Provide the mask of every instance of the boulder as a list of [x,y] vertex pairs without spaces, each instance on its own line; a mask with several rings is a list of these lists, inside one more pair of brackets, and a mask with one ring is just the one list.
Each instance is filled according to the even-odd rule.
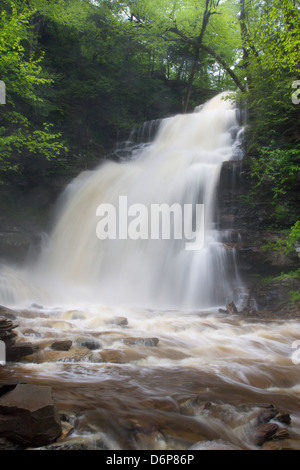
[[94,350],[101,349],[102,345],[101,345],[100,341],[94,338],[78,338],[76,341],[77,346],[84,348],[86,348],[90,350]]
[[38,446],[47,445],[55,441],[62,433],[62,427],[55,404],[53,400],[51,387],[38,385],[24,384],[17,384],[13,390],[9,391],[0,397],[0,436],[27,446]]
[[234,302],[233,302],[226,304],[226,308],[229,314],[237,314],[238,312],[237,308]]
[[16,319],[18,314],[15,311],[3,306],[0,306],[0,315],[1,317],[5,317],[7,319],[14,320]]
[[15,362],[19,361],[26,356],[28,356],[34,354],[37,350],[38,352],[39,347],[38,345],[34,345],[30,343],[17,343],[13,344],[8,344],[6,348],[6,360],[9,362]]
[[280,415],[276,417],[276,421],[277,421],[283,424],[288,424],[288,426],[291,422],[291,418],[290,414],[286,413],[282,414],[280,414]]
[[256,428],[253,433],[251,441],[252,440],[254,444],[254,445],[261,446],[263,445],[263,443],[273,437],[277,432],[279,428],[279,427],[276,423],[270,422],[268,423],[262,424],[256,427]]
[[69,351],[72,345],[72,341],[70,340],[65,340],[63,341],[58,341],[51,344],[51,349],[57,351]]

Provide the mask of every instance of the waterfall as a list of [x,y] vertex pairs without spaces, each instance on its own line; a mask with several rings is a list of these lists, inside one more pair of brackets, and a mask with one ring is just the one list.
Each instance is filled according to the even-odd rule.
[[[133,158],[127,158],[120,162],[106,161],[93,171],[82,173],[66,188],[55,226],[40,260],[30,273],[30,281],[41,287],[55,302],[62,298],[76,300],[148,307],[152,308],[201,309],[223,304],[239,282],[238,274],[229,269],[235,262],[235,253],[225,248],[215,223],[216,205],[216,195],[222,163],[233,158],[236,153],[238,131],[237,114],[231,100],[227,99],[228,93],[222,93],[189,114],[179,115],[162,120],[152,143],[133,145]],[[169,237],[151,235],[152,207],[169,209]],[[96,227],[105,226],[105,219],[99,215],[99,208],[115,207],[116,223],[112,236],[101,237]],[[120,234],[120,218],[126,216],[127,223],[135,226],[135,237],[129,237],[124,231],[124,223]],[[183,223],[194,237],[188,239],[176,235]],[[121,201],[125,201],[129,214],[121,214]],[[182,209],[181,218],[177,218],[173,208]],[[203,208],[201,220],[197,222],[198,207]],[[157,220],[162,223],[162,211]],[[201,243],[198,248],[196,242],[201,238]],[[21,292],[24,298],[24,285]],[[125,151],[128,156],[128,144]],[[162,224],[159,229],[162,236]],[[184,212],[185,207],[191,210]]]

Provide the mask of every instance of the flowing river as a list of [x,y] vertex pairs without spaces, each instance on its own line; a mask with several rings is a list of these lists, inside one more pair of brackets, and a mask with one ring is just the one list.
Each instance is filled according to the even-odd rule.
[[[217,187],[223,162],[240,157],[239,146],[240,128],[237,121],[237,112],[223,94],[216,97],[194,113],[167,119],[162,122],[153,143],[139,147],[130,160],[122,163],[107,162],[94,171],[82,174],[67,188],[60,201],[57,221],[38,262],[22,268],[2,266],[0,273],[0,303],[18,311],[18,341],[29,341],[40,346],[37,352],[18,363],[1,366],[1,382],[16,380],[52,386],[58,409],[73,417],[74,431],[67,439],[87,439],[91,447],[100,445],[113,449],[254,449],[253,432],[263,411],[276,408],[281,415],[290,414],[291,424],[278,423],[282,447],[300,449],[300,359],[297,348],[300,337],[299,321],[292,318],[234,315],[218,311],[233,299],[241,311],[243,307],[243,282],[236,268],[236,252],[225,248],[215,220]],[[65,340],[71,344],[70,350],[58,351],[51,348],[52,343]],[[156,218],[153,224],[153,210],[162,209],[163,203],[171,219]]]

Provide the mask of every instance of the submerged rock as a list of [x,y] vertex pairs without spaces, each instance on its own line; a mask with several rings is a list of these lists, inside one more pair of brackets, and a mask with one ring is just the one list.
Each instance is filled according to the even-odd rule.
[[112,450],[101,436],[91,434],[91,435],[87,436],[75,437],[67,438],[67,440],[61,441],[56,442],[52,444],[34,449],[35,450],[42,450],[40,451],[47,450],[55,451],[64,450],[68,451],[83,450]]
[[31,358],[32,362],[40,364],[46,362],[84,362],[89,361],[92,353],[89,349],[81,347],[72,347],[68,350],[63,351],[61,350],[45,349],[39,352]]
[[128,321],[126,317],[122,317],[120,316],[116,318],[115,318],[113,323],[119,326],[126,326],[128,325]]
[[145,359],[145,355],[135,351],[129,350],[125,350],[105,349],[98,353],[90,358],[92,362],[103,362],[119,364],[125,364],[134,361],[138,361],[142,359]]
[[100,341],[94,338],[79,338],[76,340],[76,344],[79,348],[80,347],[86,348],[90,350],[94,350],[101,349],[102,345],[101,345]]
[[129,337],[131,338],[127,338],[123,339],[124,344],[129,345],[141,345],[149,347],[156,347],[159,341],[159,339],[155,337],[151,338],[139,338]]

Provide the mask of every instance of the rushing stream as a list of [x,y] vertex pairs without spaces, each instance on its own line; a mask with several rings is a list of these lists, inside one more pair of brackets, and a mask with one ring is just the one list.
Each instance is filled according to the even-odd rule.
[[[240,130],[233,105],[220,94],[194,113],[163,120],[153,143],[135,147],[133,159],[119,163],[107,162],[94,171],[82,174],[68,187],[61,198],[57,222],[37,264],[20,268],[2,266],[0,273],[0,303],[18,311],[18,340],[39,344],[39,351],[20,362],[0,367],[1,381],[17,380],[52,385],[59,410],[76,415],[74,432],[68,439],[79,437],[97,445],[98,440],[111,449],[255,449],[251,436],[260,411],[272,404],[283,414],[290,413],[289,438],[281,441],[288,447],[300,448],[300,365],[293,344],[300,339],[299,321],[291,319],[248,317],[219,313],[219,309],[233,299],[241,309],[243,300],[236,292],[243,292],[243,283],[236,268],[236,252],[225,248],[215,220],[216,196],[222,162],[241,157],[238,149]],[[150,207],[163,204],[192,207],[186,218],[171,219],[169,234],[179,233],[184,221],[188,226],[190,236],[160,238],[150,229]],[[125,198],[129,213],[127,224],[135,220],[130,237],[123,231],[121,237],[116,236],[122,223],[117,209],[117,223],[100,225],[102,230],[112,229],[113,238],[102,237],[99,227],[99,205],[118,208],[120,197]],[[72,341],[69,351],[54,351],[50,346],[54,341]],[[205,208],[197,224],[197,205]]]

